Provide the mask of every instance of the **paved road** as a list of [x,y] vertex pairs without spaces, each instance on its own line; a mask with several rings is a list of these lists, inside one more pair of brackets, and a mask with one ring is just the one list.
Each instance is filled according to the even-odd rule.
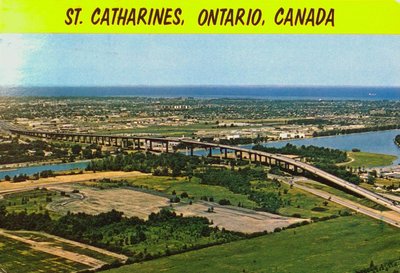
[[296,183],[296,182],[300,182],[303,178],[300,178],[295,181],[290,182],[286,180],[280,180],[286,183],[307,192],[343,206],[351,209],[357,212],[368,216],[385,222],[393,226],[400,228],[400,214],[395,212],[391,213],[384,211],[384,212],[373,209],[357,203],[341,197],[339,197],[333,194],[325,192],[324,191],[312,188]]
[[[253,154],[270,158],[298,167],[316,176],[324,179],[371,200],[389,209],[400,213],[400,207],[397,202],[378,194],[353,184],[326,172],[306,163],[288,157],[283,155],[273,154],[235,146],[215,144],[216,143],[209,143],[191,140],[187,140],[172,138],[157,138],[135,137],[127,137],[114,135],[113,138],[127,139],[138,138],[138,139],[155,141],[181,143],[198,147],[222,149],[231,150],[244,153]],[[68,133],[68,135],[90,136],[105,137],[102,135],[82,134]],[[16,130],[15,133],[23,134],[36,133],[35,131],[30,131]],[[11,126],[4,123],[6,122],[1,122],[0,125],[4,127]],[[61,133],[42,132],[48,134],[60,135]]]
[[358,186],[326,172],[315,167],[309,164],[302,162],[298,160],[287,157],[287,156],[268,153],[234,146],[213,144],[214,143],[207,143],[195,141],[185,140],[181,140],[182,144],[183,143],[201,146],[202,145],[207,145],[211,147],[219,148],[237,151],[241,152],[248,153],[256,154],[260,156],[265,156],[279,161],[284,162],[302,169],[311,173],[318,177],[322,178],[369,199],[394,211],[400,213],[400,207],[395,201],[373,192]]

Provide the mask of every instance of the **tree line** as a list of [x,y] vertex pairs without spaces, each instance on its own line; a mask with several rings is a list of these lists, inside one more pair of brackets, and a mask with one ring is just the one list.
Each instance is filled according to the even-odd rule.
[[[23,230],[40,231],[88,244],[129,255],[136,261],[148,259],[155,255],[161,256],[197,247],[201,245],[205,245],[235,240],[246,237],[242,234],[223,230],[211,226],[207,218],[199,217],[184,217],[164,208],[159,212],[150,214],[147,221],[136,217],[124,217],[122,212],[113,210],[95,215],[91,215],[84,213],[69,213],[57,219],[52,219],[47,212],[26,214],[26,212],[12,213],[7,212],[4,206],[0,206],[0,228],[12,230]],[[178,246],[172,245],[168,247],[165,238],[176,238]],[[161,252],[154,252],[146,249],[146,245],[155,249],[164,250]]]
[[338,166],[335,164],[345,162],[348,160],[346,152],[337,149],[333,149],[321,147],[311,146],[296,146],[292,144],[288,143],[287,145],[281,148],[267,147],[261,145],[257,145],[253,147],[253,149],[271,153],[275,153],[297,155],[305,158],[309,162],[318,168],[345,180],[349,182],[357,185],[361,183],[361,179],[356,175],[349,171],[343,166]]
[[344,129],[337,129],[324,131],[316,132],[313,133],[313,137],[328,136],[345,134],[360,133],[365,132],[380,131],[396,129],[400,129],[400,124],[388,124],[390,125],[375,126],[362,128]]
[[396,136],[394,141],[397,146],[400,147],[400,135],[398,135]]

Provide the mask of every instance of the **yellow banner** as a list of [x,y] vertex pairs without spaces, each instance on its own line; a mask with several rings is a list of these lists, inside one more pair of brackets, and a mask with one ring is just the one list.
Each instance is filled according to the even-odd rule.
[[244,33],[265,34],[400,34],[400,0],[222,0],[0,0],[0,33],[159,33],[184,34],[207,33],[221,34],[225,33],[236,34]]

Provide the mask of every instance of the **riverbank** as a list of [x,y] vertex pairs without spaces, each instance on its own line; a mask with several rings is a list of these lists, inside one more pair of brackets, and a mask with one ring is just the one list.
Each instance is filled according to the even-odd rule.
[[342,163],[339,164],[342,166],[346,166],[354,168],[367,168],[380,167],[392,165],[394,161],[398,158],[397,156],[382,154],[373,153],[361,152],[348,152],[347,154],[351,161]]
[[394,140],[395,144],[400,148],[400,135],[397,135]]
[[24,191],[35,188],[40,187],[46,187],[52,185],[62,184],[67,183],[75,183],[93,180],[97,180],[105,178],[114,179],[137,177],[149,176],[151,174],[145,174],[138,172],[109,171],[105,172],[99,172],[95,173],[91,172],[85,172],[81,174],[67,175],[59,175],[55,177],[43,178],[36,180],[29,180],[22,182],[17,183],[6,181],[0,182],[0,194],[4,194],[13,192]]
[[9,171],[16,170],[19,168],[33,167],[50,165],[59,164],[78,163],[86,162],[90,162],[90,160],[78,160],[71,162],[64,162],[61,160],[56,159],[52,160],[35,162],[11,163],[13,164],[0,164],[0,172],[5,171]]

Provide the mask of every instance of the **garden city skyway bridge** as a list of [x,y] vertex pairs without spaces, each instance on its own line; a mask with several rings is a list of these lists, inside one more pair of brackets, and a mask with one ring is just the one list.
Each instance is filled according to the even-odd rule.
[[56,132],[36,131],[23,130],[12,128],[7,128],[13,134],[64,141],[84,143],[118,147],[124,149],[143,150],[157,152],[169,152],[174,151],[177,146],[186,147],[192,156],[195,148],[204,148],[207,152],[208,156],[213,156],[213,152],[216,150],[220,158],[228,158],[228,151],[233,153],[235,159],[244,159],[262,164],[273,166],[277,166],[296,173],[309,173],[316,177],[337,185],[347,190],[369,199],[394,211],[400,213],[400,206],[394,201],[368,190],[348,182],[302,161],[278,154],[274,154],[245,148],[234,146],[217,144],[177,138],[160,138],[132,136],[104,135]]

